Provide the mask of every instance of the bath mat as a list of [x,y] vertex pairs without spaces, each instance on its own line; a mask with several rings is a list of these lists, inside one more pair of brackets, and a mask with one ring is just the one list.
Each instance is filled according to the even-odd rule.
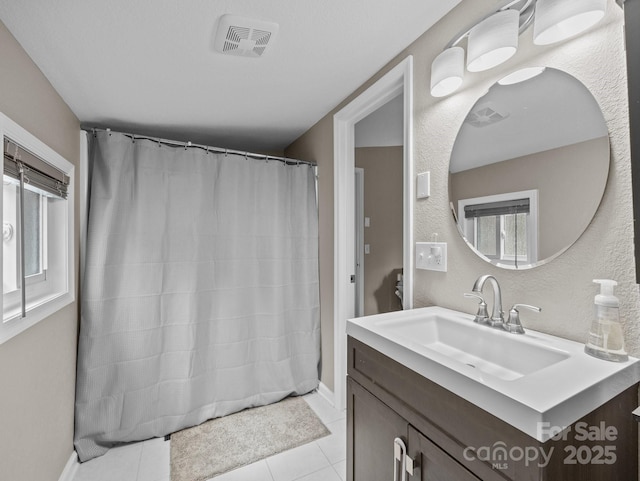
[[302,397],[289,397],[275,404],[249,409],[230,415],[208,421],[200,425],[172,434],[170,452],[171,481],[205,481],[215,476],[281,452],[307,443],[330,434],[328,430]]

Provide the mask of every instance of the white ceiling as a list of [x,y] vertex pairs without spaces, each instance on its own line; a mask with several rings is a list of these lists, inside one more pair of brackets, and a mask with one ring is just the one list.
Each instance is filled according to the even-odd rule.
[[[281,150],[303,133],[456,5],[460,0],[251,0],[55,0],[0,0],[0,18],[43,72],[85,126],[98,126],[242,150],[266,151]],[[281,27],[269,53],[258,59],[229,56],[214,51],[212,45],[218,18],[227,13],[276,22]]]

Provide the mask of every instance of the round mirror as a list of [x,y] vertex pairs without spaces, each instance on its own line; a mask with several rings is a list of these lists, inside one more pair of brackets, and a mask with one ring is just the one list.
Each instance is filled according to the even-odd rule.
[[536,67],[519,70],[497,82],[475,104],[463,122],[453,147],[449,172],[449,194],[454,218],[462,235],[471,249],[488,262],[507,269],[526,269],[545,263],[561,254],[577,240],[592,220],[602,198],[607,181],[610,157],[608,130],[602,113],[593,96],[582,83],[570,75],[557,69]]

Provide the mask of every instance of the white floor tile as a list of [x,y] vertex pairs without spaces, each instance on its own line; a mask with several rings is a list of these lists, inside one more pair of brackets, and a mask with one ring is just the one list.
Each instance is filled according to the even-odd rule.
[[328,467],[297,479],[294,481],[341,481],[339,476],[333,468],[330,466]]
[[341,481],[346,481],[347,478],[346,473],[346,459],[344,460],[339,462],[333,465],[334,470],[337,472],[340,477]]
[[329,462],[317,444],[313,442],[273,456],[266,460],[274,480],[275,481],[294,481],[301,477],[331,466]]
[[334,464],[345,459],[346,457],[346,419],[342,419],[326,424],[326,425],[332,434],[316,441],[319,446],[331,464]]
[[208,481],[273,481],[270,471],[265,460],[261,460],[251,464],[223,474],[215,477]]
[[170,441],[165,441],[163,437],[144,441],[143,444],[138,473],[137,481],[161,481],[170,477]]
[[340,419],[344,419],[346,416],[346,412],[338,410],[330,404],[326,399],[316,392],[304,396],[305,401],[307,402],[322,421],[323,423],[327,424]]
[[128,445],[116,447],[111,449],[103,456],[88,461],[83,463],[79,466],[73,481],[137,481],[137,477],[143,445],[142,442]]

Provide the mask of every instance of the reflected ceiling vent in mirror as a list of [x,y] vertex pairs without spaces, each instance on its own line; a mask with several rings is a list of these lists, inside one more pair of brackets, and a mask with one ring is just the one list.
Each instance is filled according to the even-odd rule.
[[466,123],[479,128],[494,124],[507,118],[510,114],[506,113],[501,113],[496,110],[494,104],[485,103],[477,106],[469,113],[465,120]]
[[277,23],[227,14],[220,18],[214,44],[215,50],[223,54],[255,58],[263,56],[270,46],[272,45],[279,28]]

